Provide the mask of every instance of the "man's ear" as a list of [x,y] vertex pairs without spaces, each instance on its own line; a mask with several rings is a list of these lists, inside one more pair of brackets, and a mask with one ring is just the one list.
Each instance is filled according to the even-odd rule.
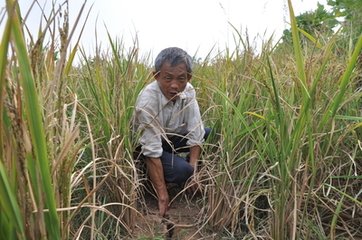
[[192,77],[192,73],[187,73],[187,80],[190,81]]
[[152,74],[155,79],[158,79],[160,74],[160,71],[155,72],[157,71],[153,71]]

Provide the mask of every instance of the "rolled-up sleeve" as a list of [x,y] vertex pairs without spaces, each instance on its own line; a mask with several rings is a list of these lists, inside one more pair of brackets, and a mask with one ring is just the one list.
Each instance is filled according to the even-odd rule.
[[142,147],[142,152],[144,156],[157,158],[162,155],[162,129],[156,112],[154,106],[146,99],[141,98],[139,102],[136,107],[136,113],[135,117],[138,124],[138,129],[140,136],[139,141]]

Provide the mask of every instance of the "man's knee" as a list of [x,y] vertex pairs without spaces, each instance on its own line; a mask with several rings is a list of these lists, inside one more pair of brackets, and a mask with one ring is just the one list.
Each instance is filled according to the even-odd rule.
[[205,141],[207,139],[210,134],[210,133],[212,129],[207,127],[203,130],[205,130],[204,139]]
[[192,166],[185,160],[177,159],[178,160],[177,164],[175,164],[170,168],[166,171],[165,176],[167,182],[170,182],[180,184],[180,185],[187,181],[188,178],[192,175],[194,170]]
[[179,168],[177,173],[176,175],[176,179],[177,183],[181,184],[187,181],[192,175],[194,171],[193,167],[188,163],[187,162],[183,162],[185,163]]

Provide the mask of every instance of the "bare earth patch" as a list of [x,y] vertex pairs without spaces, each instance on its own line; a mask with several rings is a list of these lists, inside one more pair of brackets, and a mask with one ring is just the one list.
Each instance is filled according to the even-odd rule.
[[198,197],[191,197],[185,193],[178,193],[182,189],[177,189],[171,189],[170,193],[171,205],[168,212],[168,216],[164,218],[159,217],[158,212],[157,199],[150,194],[146,194],[141,209],[137,209],[143,214],[137,217],[136,224],[134,231],[135,235],[135,239],[143,240],[150,239],[162,239],[183,240],[216,239],[214,234],[205,234],[205,230],[199,230],[202,228],[200,218],[200,207],[197,205]]

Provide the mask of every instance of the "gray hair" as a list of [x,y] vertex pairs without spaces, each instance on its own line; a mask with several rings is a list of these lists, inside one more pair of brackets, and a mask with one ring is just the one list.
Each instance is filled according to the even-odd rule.
[[192,73],[192,59],[190,55],[188,55],[188,53],[182,49],[177,47],[172,47],[164,49],[157,55],[157,56],[155,60],[155,72],[159,72],[162,66],[165,62],[168,62],[173,67],[180,64],[184,63],[186,65],[186,69],[188,73]]

